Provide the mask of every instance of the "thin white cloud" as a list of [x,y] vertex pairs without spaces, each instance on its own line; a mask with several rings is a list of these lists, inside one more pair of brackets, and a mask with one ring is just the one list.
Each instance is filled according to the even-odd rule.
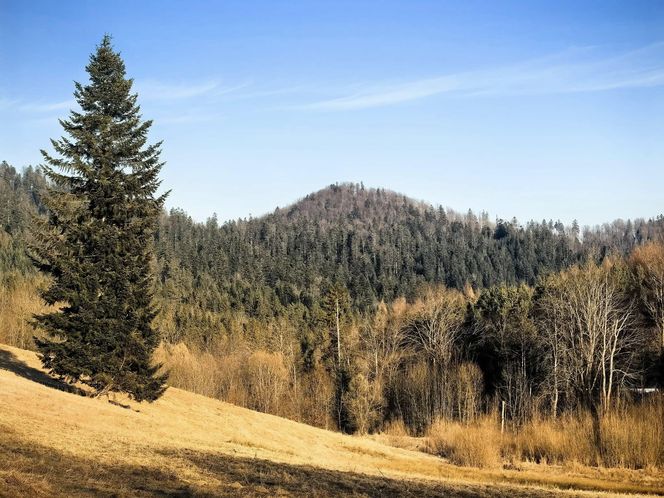
[[426,79],[395,86],[384,86],[380,88],[373,88],[366,92],[358,92],[349,96],[320,101],[304,106],[306,109],[327,111],[342,110],[351,110],[385,106],[423,98],[447,92],[451,92],[459,89],[460,83],[457,76],[443,76],[445,77]]
[[189,113],[177,114],[167,114],[154,119],[159,126],[163,125],[182,124],[188,124],[206,122],[219,121],[223,117],[219,115],[206,113],[203,112],[199,113],[187,112]]
[[77,105],[76,101],[72,99],[67,100],[59,102],[51,103],[41,103],[37,102],[33,103],[22,104],[19,106],[19,110],[29,112],[41,113],[45,113],[63,110],[67,110],[72,108]]
[[216,81],[212,81],[199,83],[170,83],[148,80],[149,81],[137,82],[134,88],[138,94],[140,100],[152,100],[167,101],[188,99],[205,96],[218,96],[233,92],[247,86],[247,84],[243,84],[227,87],[222,86],[220,82]]
[[40,117],[28,118],[23,123],[33,126],[44,126],[55,127],[59,128],[58,122],[58,118],[51,116],[44,116]]
[[[258,90],[247,92],[238,93],[232,96],[229,100],[237,100],[258,99],[291,94],[300,94],[311,90],[307,85],[293,85],[290,86],[272,89]],[[253,85],[252,83],[247,83],[247,84],[239,86],[238,89]]]
[[[183,100],[200,99],[212,99],[219,96],[234,92],[248,86],[248,83],[239,84],[234,86],[223,86],[217,81],[212,81],[193,83],[167,83],[154,80],[149,80],[141,82],[137,82],[134,89],[139,95],[139,102],[148,101],[157,101],[163,103],[175,102]],[[15,100],[0,98],[0,110],[13,110],[21,113],[36,114],[51,114],[79,107],[77,102],[73,99],[54,102]]]
[[611,57],[594,57],[595,49],[575,49],[543,58],[493,69],[464,72],[406,82],[400,84],[365,86],[363,91],[356,91],[348,95],[319,101],[297,107],[301,109],[328,111],[346,111],[394,105],[438,95],[449,94],[464,96],[528,95],[604,91],[620,89],[664,86],[664,41]]
[[16,101],[11,99],[0,97],[0,110],[12,107],[16,104]]

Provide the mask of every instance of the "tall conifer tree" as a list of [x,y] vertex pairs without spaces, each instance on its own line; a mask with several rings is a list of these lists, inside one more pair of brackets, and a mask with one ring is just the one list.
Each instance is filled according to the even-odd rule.
[[36,340],[44,365],[53,373],[69,380],[85,382],[101,394],[113,391],[126,393],[136,400],[155,400],[164,392],[165,375],[157,375],[158,366],[151,363],[152,354],[158,343],[158,333],[151,325],[156,312],[152,302],[152,281],[150,269],[154,235],[166,195],[155,195],[160,183],[158,175],[163,164],[160,160],[160,143],[147,145],[147,135],[152,122],[142,120],[136,94],[131,93],[133,79],[126,79],[124,62],[113,48],[108,34],[90,57],[87,69],[90,80],[86,86],[76,83],[74,95],[81,111],[71,111],[69,119],[59,121],[67,135],[52,141],[56,156],[42,151],[45,161],[44,170],[51,183],[46,201],[50,216],[37,231],[33,251],[37,265],[53,277],[51,285],[42,294],[48,304],[62,304],[61,310],[35,316],[36,324],[47,333],[47,338]]

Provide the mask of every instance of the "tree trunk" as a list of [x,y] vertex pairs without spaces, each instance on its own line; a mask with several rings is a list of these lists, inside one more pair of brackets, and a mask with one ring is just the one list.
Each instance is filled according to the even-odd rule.
[[339,370],[341,367],[341,350],[340,327],[340,314],[339,301],[338,296],[335,300],[336,308],[336,323],[337,345],[337,356]]
[[600,419],[601,415],[596,402],[594,400],[590,402],[590,408],[592,421],[593,437],[594,444],[597,452],[597,461],[594,463],[599,466],[603,459],[603,451],[601,431],[601,426]]

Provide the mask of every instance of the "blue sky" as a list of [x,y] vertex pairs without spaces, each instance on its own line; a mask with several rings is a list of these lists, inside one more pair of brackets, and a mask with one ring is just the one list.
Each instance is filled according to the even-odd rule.
[[182,208],[200,221],[216,212],[221,220],[260,215],[334,182],[351,181],[398,191],[413,197],[459,210],[487,210],[492,217],[577,220],[584,225],[621,218],[650,217],[664,212],[664,1],[515,2],[374,1],[100,2],[93,1],[31,2],[0,0],[0,157],[18,167],[41,162],[39,151],[62,134],[56,119],[66,117],[72,104],[73,80],[85,82],[84,64],[105,32],[112,34],[136,86],[144,117],[153,119],[152,140],[164,139],[164,188],[173,189],[167,206]]

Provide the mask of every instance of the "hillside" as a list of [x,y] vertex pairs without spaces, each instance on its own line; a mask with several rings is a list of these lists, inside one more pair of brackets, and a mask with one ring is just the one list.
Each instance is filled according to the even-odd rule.
[[281,495],[312,496],[351,494],[357,496],[510,496],[597,495],[600,489],[616,493],[632,491],[664,492],[664,477],[635,472],[565,471],[553,468],[543,472],[534,467],[517,470],[483,470],[454,467],[433,456],[384,445],[375,440],[338,434],[269,415],[263,414],[172,388],[155,404],[133,404],[127,407],[62,391],[57,383],[41,371],[39,361],[33,353],[0,345],[0,496],[165,496]]
[[328,187],[308,195],[291,205],[255,219],[232,221],[217,227],[215,218],[202,225],[195,224],[182,212],[173,210],[163,222],[158,233],[158,244],[163,251],[162,259],[168,270],[175,267],[185,268],[195,276],[209,275],[234,308],[241,307],[253,316],[279,313],[279,308],[302,304],[309,308],[319,301],[326,288],[336,283],[348,288],[354,308],[365,311],[378,300],[391,300],[402,295],[411,296],[423,283],[436,283],[460,289],[467,284],[482,288],[501,282],[534,282],[539,275],[566,267],[580,259],[581,251],[576,232],[558,223],[530,223],[521,227],[516,221],[493,223],[484,212],[479,217],[470,212],[464,215],[430,205],[384,189],[371,189],[352,184],[341,184]]
[[[457,212],[428,204],[388,190],[344,183],[332,185],[307,195],[292,204],[260,217],[219,223],[215,214],[204,223],[195,222],[183,210],[175,209],[163,214],[156,238],[157,266],[163,298],[193,305],[203,313],[230,309],[241,310],[250,316],[262,318],[287,314],[290,306],[313,309],[327,288],[338,283],[348,289],[354,309],[365,311],[381,300],[389,301],[400,296],[412,296],[423,283],[432,283],[460,289],[467,285],[482,288],[497,284],[523,282],[533,285],[541,275],[565,268],[591,255],[600,258],[609,252],[627,253],[636,245],[662,236],[663,219],[619,221],[590,229],[551,220],[522,222],[490,219],[487,213]],[[21,173],[3,161],[0,165],[0,198],[8,200],[0,206],[0,221],[3,229],[15,238],[30,230],[32,213],[44,212],[41,194],[48,183],[39,171],[28,168]],[[0,267],[29,269],[29,264],[19,249],[9,254],[0,254]]]

